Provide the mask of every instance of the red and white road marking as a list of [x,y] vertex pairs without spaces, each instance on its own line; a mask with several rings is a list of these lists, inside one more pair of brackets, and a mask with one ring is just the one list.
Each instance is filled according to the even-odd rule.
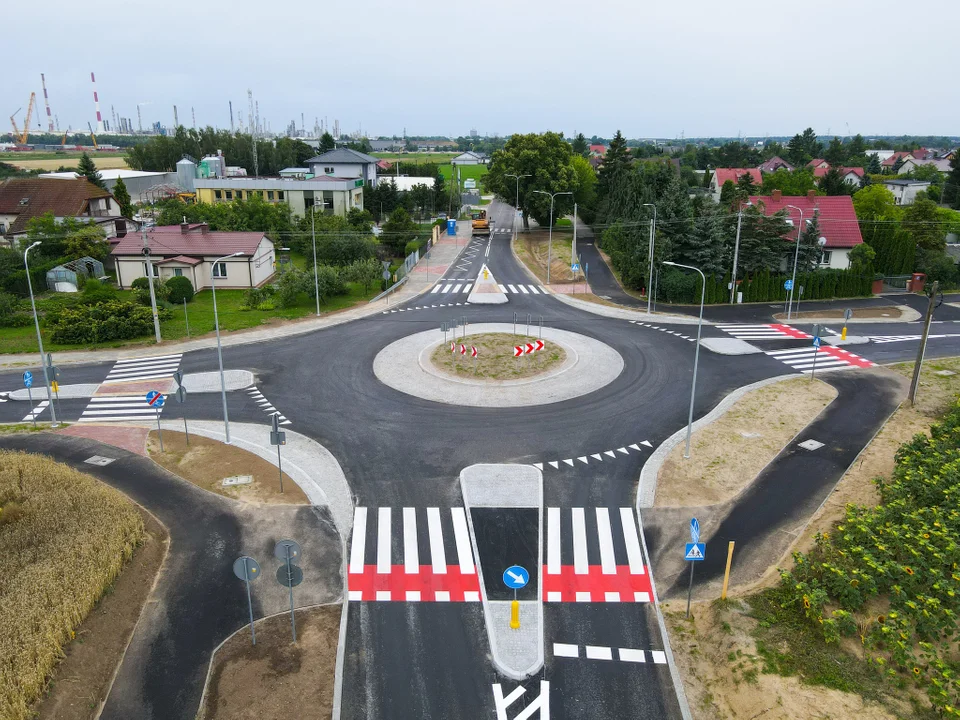
[[814,357],[816,353],[816,372],[822,371],[846,369],[854,367],[861,368],[874,367],[874,363],[845,349],[823,344],[817,353],[815,348],[811,346],[786,350],[769,351],[764,353],[803,373],[811,373],[814,368]]
[[812,336],[794,327],[784,324],[721,324],[716,327],[737,338],[746,340],[755,339],[782,339],[786,338],[805,339],[812,339]]

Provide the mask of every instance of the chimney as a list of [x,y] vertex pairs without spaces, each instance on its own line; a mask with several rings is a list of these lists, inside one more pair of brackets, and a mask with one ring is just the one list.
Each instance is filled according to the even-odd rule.
[[782,191],[778,189],[774,189],[772,193],[772,200],[775,202],[780,202],[782,199]]
[[205,222],[200,225],[201,233],[204,235],[208,234],[209,227],[208,223]]
[[808,190],[807,193],[807,198],[812,201],[816,198],[816,191],[814,190]]
[[186,221],[184,216],[183,222],[180,225],[180,229],[182,234],[185,234],[189,232],[190,226]]

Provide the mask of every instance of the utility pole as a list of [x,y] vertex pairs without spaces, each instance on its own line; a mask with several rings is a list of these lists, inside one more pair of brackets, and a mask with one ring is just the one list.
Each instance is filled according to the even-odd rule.
[[145,226],[142,230],[143,249],[142,253],[145,259],[151,304],[156,341],[158,344],[162,341],[154,286],[153,266],[150,257],[150,250],[147,244],[147,234]]
[[908,396],[911,406],[915,406],[915,400],[920,378],[927,340],[935,306],[938,289],[939,281],[934,281],[932,286],[922,334]]

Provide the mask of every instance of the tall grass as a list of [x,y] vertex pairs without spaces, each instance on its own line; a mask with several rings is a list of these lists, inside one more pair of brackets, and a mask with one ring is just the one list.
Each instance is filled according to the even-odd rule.
[[38,455],[0,451],[0,719],[23,720],[29,717],[29,705],[36,700],[78,626],[119,573],[144,536],[143,523],[133,504],[118,492],[69,467]]

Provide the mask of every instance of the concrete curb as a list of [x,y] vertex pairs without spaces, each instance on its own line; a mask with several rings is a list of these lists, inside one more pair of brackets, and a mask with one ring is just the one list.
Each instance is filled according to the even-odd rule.
[[852,318],[845,321],[841,318],[793,318],[788,321],[784,318],[778,318],[774,315],[774,319],[784,323],[789,322],[790,325],[798,325],[822,323],[832,323],[852,325],[853,324],[882,324],[915,322],[923,317],[920,312],[906,305],[894,305],[901,313],[901,317],[897,318]]
[[[649,314],[645,312],[632,310],[626,308],[612,307],[573,298],[572,296],[554,293],[554,297],[570,306],[604,317],[629,320],[639,320],[661,324],[690,325],[697,326],[699,317],[654,313]],[[703,325],[708,326],[717,324],[704,318]]]
[[[685,439],[687,427],[682,427],[659,445],[642,467],[637,490],[637,508],[653,508],[659,471],[671,451]],[[735,389],[726,396],[707,414],[694,422],[693,432],[714,422],[727,412],[733,404],[749,392],[769,385],[800,377],[801,375],[795,373],[773,377]]]

